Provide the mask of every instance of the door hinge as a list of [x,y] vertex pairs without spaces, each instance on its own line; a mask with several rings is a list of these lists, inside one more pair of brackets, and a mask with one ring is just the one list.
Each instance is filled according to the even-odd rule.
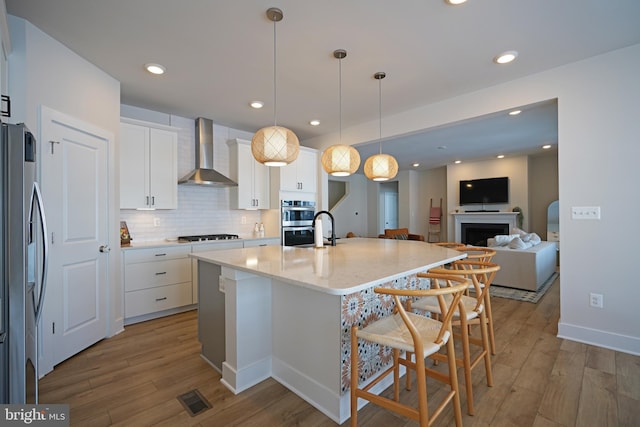
[[52,140],[48,142],[51,144],[51,153],[53,156],[54,152],[54,144],[60,144],[60,141],[55,141]]

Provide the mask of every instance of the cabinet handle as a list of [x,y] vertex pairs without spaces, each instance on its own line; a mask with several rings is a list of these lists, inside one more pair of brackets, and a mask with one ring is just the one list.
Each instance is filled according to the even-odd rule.
[[151,205],[154,206],[155,204],[155,196],[152,196],[151,199],[152,200]]
[[156,276],[161,275],[165,275],[167,274],[166,270],[165,272],[156,272],[155,274]]
[[149,203],[149,196],[146,196],[146,200],[145,205],[147,205],[148,207]]
[[166,253],[159,253],[155,254],[156,257],[165,256],[166,256]]
[[167,300],[167,297],[164,297],[160,298],[156,298],[155,301],[157,302]]

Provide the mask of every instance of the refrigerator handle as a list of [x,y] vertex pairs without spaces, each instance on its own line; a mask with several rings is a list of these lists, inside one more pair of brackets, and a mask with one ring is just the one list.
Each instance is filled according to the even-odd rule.
[[[30,235],[33,231],[32,224],[33,224],[34,208],[37,208],[40,219],[43,246],[42,267],[42,271],[40,284],[40,288],[38,293],[39,297],[35,307],[36,325],[39,321],[42,313],[42,306],[44,299],[46,287],[48,268],[49,247],[47,238],[48,234],[47,226],[44,209],[42,196],[40,188],[37,182],[34,182],[32,191],[29,215],[30,231]],[[33,241],[33,236],[30,236],[30,240]]]

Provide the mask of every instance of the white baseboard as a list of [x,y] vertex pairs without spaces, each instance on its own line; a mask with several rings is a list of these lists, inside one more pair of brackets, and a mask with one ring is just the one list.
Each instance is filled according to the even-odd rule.
[[606,348],[634,355],[640,355],[640,338],[623,335],[560,322],[558,324],[558,337],[587,344]]

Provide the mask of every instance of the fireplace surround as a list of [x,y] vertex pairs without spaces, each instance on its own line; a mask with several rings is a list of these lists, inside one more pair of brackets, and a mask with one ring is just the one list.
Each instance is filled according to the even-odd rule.
[[461,223],[461,243],[473,246],[487,246],[487,239],[499,235],[509,234],[509,223],[498,224],[488,223]]
[[[516,227],[516,220],[517,212],[464,212],[460,213],[454,213],[450,214],[454,217],[454,230],[455,242],[459,242],[473,244],[477,243],[463,242],[462,225],[465,224],[467,229],[472,228],[484,229],[485,233],[493,233],[492,228],[500,231],[487,237],[492,237],[496,234],[510,234],[510,230]],[[484,244],[486,247],[486,237],[484,237]],[[480,234],[483,234],[481,229]]]

